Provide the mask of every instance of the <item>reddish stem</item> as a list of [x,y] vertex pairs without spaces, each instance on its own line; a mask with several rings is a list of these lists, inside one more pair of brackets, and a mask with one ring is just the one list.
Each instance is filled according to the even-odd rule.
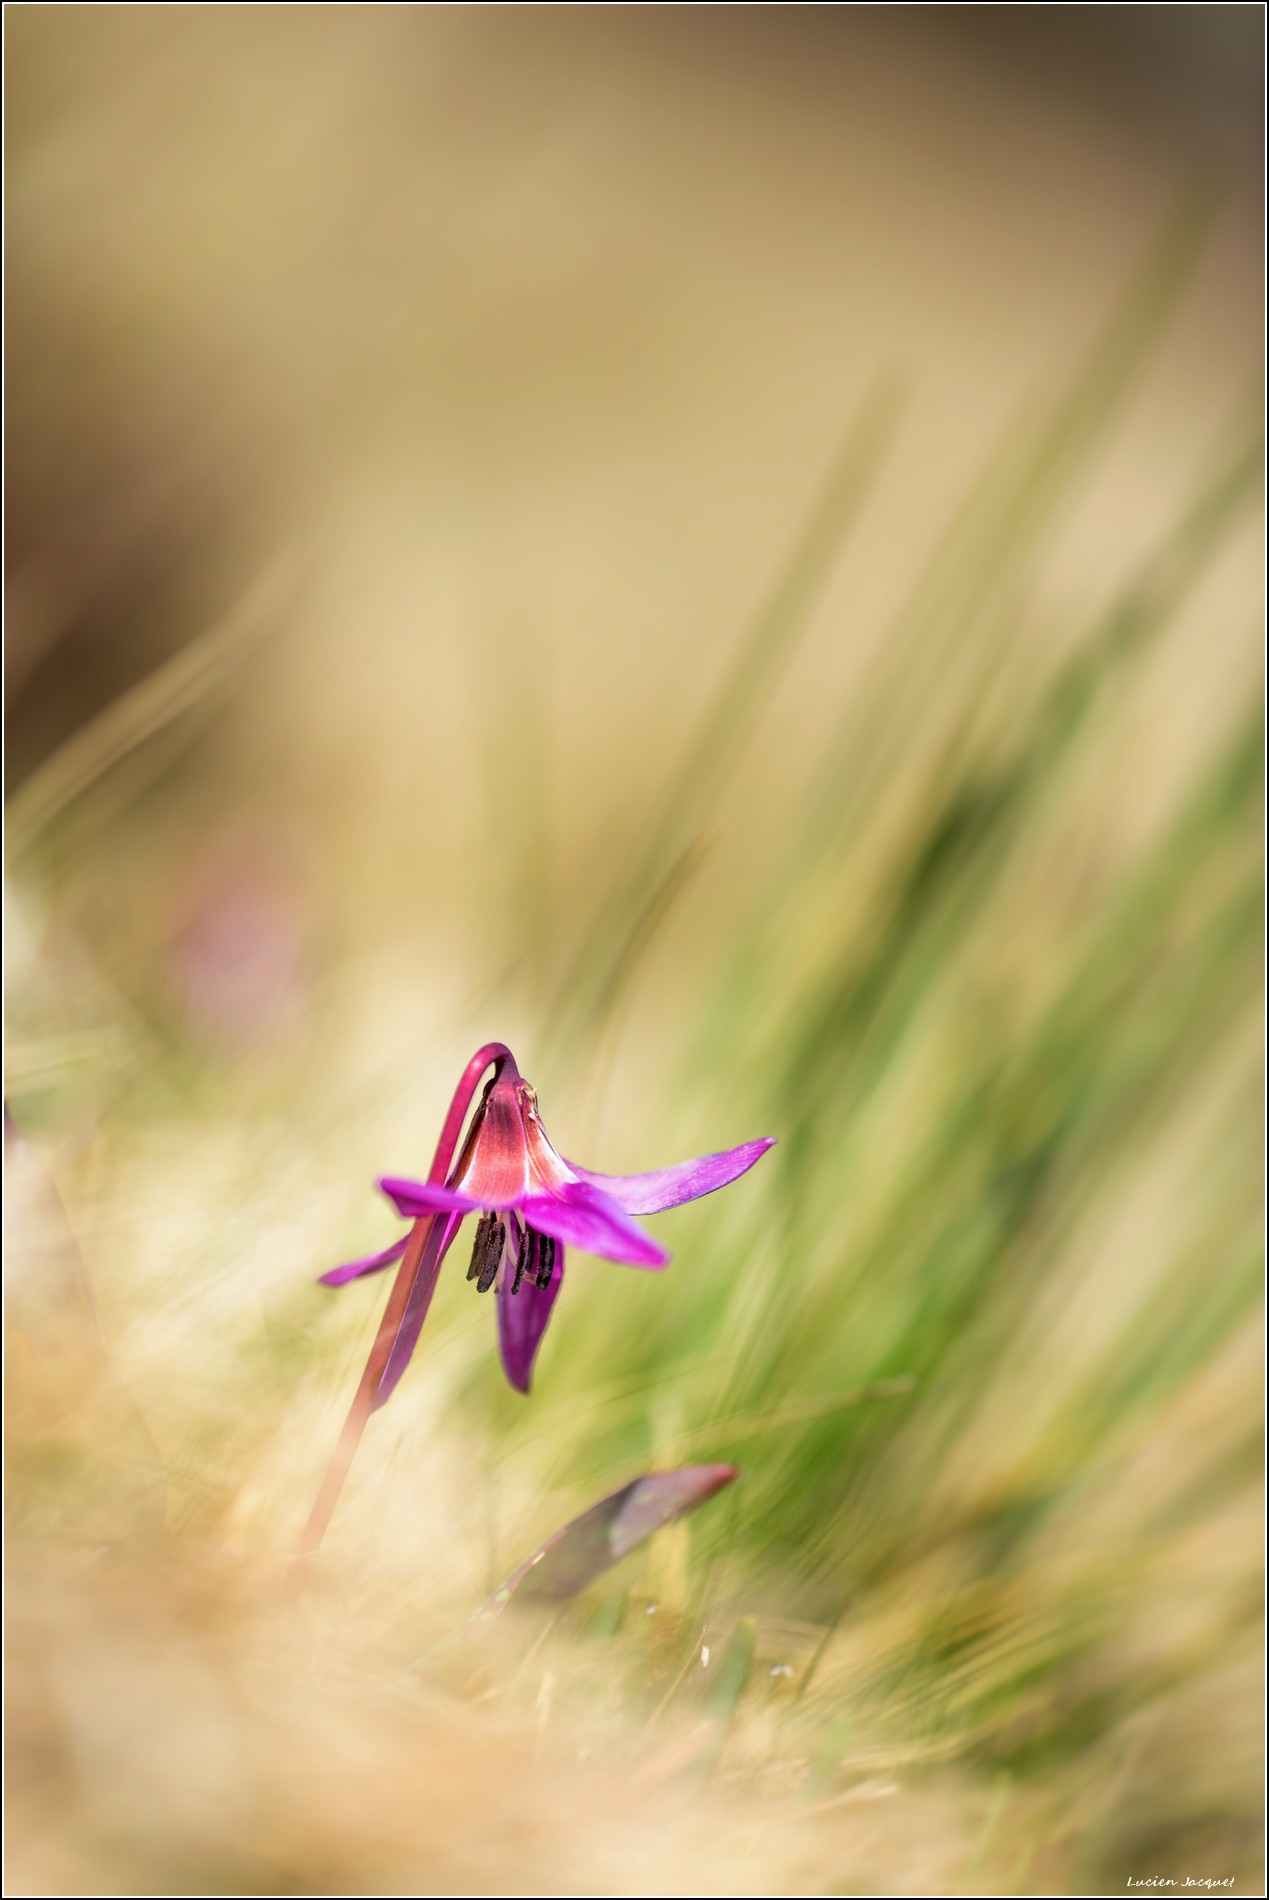
[[[400,1326],[421,1278],[430,1272],[433,1285],[422,1289],[421,1298],[426,1311],[439,1269],[444,1237],[453,1217],[434,1214],[416,1219],[355,1395],[309,1517],[289,1576],[289,1595],[299,1596],[337,1503],[369,1417],[376,1408],[378,1388]],[[498,1073],[516,1066],[509,1050],[500,1043],[487,1043],[471,1058],[455,1091],[439,1138],[428,1180],[441,1185],[446,1179],[467,1113],[484,1072],[494,1063]]]

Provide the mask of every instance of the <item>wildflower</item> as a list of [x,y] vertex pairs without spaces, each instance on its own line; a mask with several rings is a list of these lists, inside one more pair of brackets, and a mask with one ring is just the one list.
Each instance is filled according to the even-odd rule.
[[[535,1357],[563,1281],[566,1246],[642,1268],[661,1269],[670,1258],[637,1219],[701,1197],[737,1179],[773,1144],[764,1138],[733,1149],[635,1176],[608,1176],[581,1168],[558,1154],[542,1125],[535,1090],[522,1078],[506,1046],[490,1043],[474,1057],[454,1099],[430,1177],[425,1183],[388,1176],[378,1183],[399,1214],[413,1223],[411,1232],[392,1247],[325,1273],[322,1283],[336,1286],[386,1267],[411,1252],[418,1260],[396,1314],[386,1315],[382,1364],[376,1370],[371,1405],[383,1405],[398,1381],[416,1344],[439,1268],[466,1215],[478,1215],[468,1275],[480,1292],[495,1291],[502,1361],[511,1385],[527,1393]],[[465,1112],[481,1076],[492,1063],[494,1070],[471,1120],[455,1164],[451,1159]]]

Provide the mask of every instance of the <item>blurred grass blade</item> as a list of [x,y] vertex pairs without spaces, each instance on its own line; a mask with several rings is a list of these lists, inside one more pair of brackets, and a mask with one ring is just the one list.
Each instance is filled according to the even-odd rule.
[[591,1069],[597,1076],[602,1070],[606,1053],[605,1040],[639,965],[708,856],[718,834],[713,830],[689,844],[668,869],[637,912],[630,919],[628,928],[618,944],[591,1005],[587,1043]]
[[894,436],[900,410],[898,385],[890,378],[873,389],[842,446],[779,575],[685,753],[681,767],[665,787],[629,867],[623,871],[579,947],[560,994],[557,1028],[574,1050],[637,967],[629,952],[639,918],[707,819],[738,762],[783,669],[788,665],[819,601],[845,539],[867,501]]
[[91,1277],[57,1186],[25,1142],[5,1105],[4,1118],[5,1193],[6,1509],[9,1531],[38,1525],[46,1535],[51,1528],[72,1547],[115,1548],[132,1536],[148,1540],[163,1534],[167,1482],[159,1451],[104,1339]]
[[[1038,423],[1011,425],[900,608],[824,749],[798,820],[755,900],[731,969],[715,989],[713,1010],[705,1025],[705,1050],[727,1035],[739,1009],[752,1013],[752,990],[763,982],[774,940],[787,933],[787,917],[815,880],[840,867],[853,837],[868,837],[893,786],[903,786],[919,811],[922,794],[906,786],[905,763],[913,760],[925,786],[927,837],[913,841],[913,864],[926,851],[950,873],[959,869],[964,844],[975,847],[1004,811],[991,789],[957,783],[1004,642],[1013,639],[1017,624],[1003,606],[1029,584],[1036,558],[1064,508],[1076,502],[1093,457],[1193,271],[1207,225],[1203,205],[1186,203],[1175,213],[1058,400]],[[1261,445],[1241,431],[1234,448],[1104,618],[1037,716],[1036,746],[1072,735],[1110,667],[1164,627],[1190,587],[1202,578],[1221,540],[1260,483]],[[944,693],[939,681],[960,655],[965,679]],[[1014,745],[1026,778],[1026,745]],[[929,815],[935,799],[945,803],[942,817]]]
[[[1020,586],[1064,508],[1074,504],[1094,459],[1193,275],[1210,224],[1206,202],[1187,198],[1169,219],[1063,392],[1037,422],[1013,421],[877,647],[874,666],[844,708],[807,796],[797,844],[776,869],[781,889],[801,877],[835,843],[894,758],[911,749],[919,723],[914,708],[916,695],[925,714],[937,718],[942,698],[939,688],[968,643],[990,626],[991,611]],[[1014,631],[1007,615],[996,631],[1001,639]]]
[[[832,972],[824,997],[837,995],[837,1018],[812,1010],[795,1030],[779,1024],[788,1105],[805,1118],[816,1113],[812,1076],[830,1086],[843,1037],[868,1035],[877,1049],[886,1006],[906,997],[917,1005],[924,994],[923,981],[904,981],[924,968],[921,945],[937,930],[937,955],[946,957],[954,943],[973,931],[1020,838],[1035,824],[1110,688],[1126,685],[1154,639],[1165,630],[1261,487],[1262,441],[1240,438],[1133,576],[1125,582],[1075,654],[1046,688],[1002,761],[991,767],[978,763],[964,738],[930,760],[926,772],[929,788],[905,849],[894,849],[887,896],[875,907],[871,947],[860,946]],[[715,1024],[730,1022],[762,970],[768,916],[779,916],[770,888],[756,902],[751,931],[717,996]],[[856,1091],[862,1086],[862,1070],[855,1062]]]
[[478,1614],[477,1621],[486,1622],[498,1614],[515,1595],[522,1601],[567,1601],[656,1532],[717,1494],[737,1477],[736,1469],[728,1465],[701,1465],[648,1474],[628,1483],[555,1533],[513,1572]]
[[279,559],[264,571],[223,618],[112,703],[77,732],[34,772],[10,802],[7,819],[9,849],[15,855],[27,850],[71,803],[151,738],[230,681],[295,583],[296,568],[290,559]]

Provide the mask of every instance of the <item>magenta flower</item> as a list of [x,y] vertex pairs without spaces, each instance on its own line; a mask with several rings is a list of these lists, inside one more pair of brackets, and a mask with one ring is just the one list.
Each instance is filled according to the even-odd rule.
[[[372,1408],[383,1404],[397,1385],[417,1341],[441,1264],[467,1214],[478,1217],[468,1276],[482,1293],[495,1289],[501,1355],[508,1380],[519,1391],[528,1392],[532,1366],[563,1281],[566,1246],[639,1268],[663,1268],[670,1258],[637,1219],[701,1197],[737,1179],[773,1144],[764,1138],[733,1149],[635,1176],[608,1176],[581,1168],[558,1154],[542,1125],[535,1090],[522,1078],[506,1046],[490,1043],[475,1056],[455,1097],[429,1181],[383,1178],[378,1185],[413,1227],[393,1247],[325,1273],[322,1283],[335,1286],[386,1267],[409,1253],[418,1261],[399,1300],[390,1303],[369,1398]],[[462,1121],[480,1076],[492,1063],[494,1070],[468,1126],[456,1163],[450,1165]]]

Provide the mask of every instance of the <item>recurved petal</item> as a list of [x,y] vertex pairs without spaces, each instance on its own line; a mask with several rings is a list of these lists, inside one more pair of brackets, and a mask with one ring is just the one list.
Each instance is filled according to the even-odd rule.
[[383,1177],[377,1184],[403,1217],[412,1219],[435,1213],[463,1215],[479,1210],[483,1204],[442,1185],[396,1177]]
[[670,1256],[610,1197],[594,1185],[579,1180],[562,1187],[558,1192],[525,1198],[517,1205],[528,1226],[579,1249],[620,1263],[652,1268],[664,1267]]
[[526,1394],[529,1390],[533,1364],[562,1283],[564,1264],[564,1247],[557,1243],[555,1264],[550,1281],[545,1288],[539,1288],[532,1279],[523,1279],[517,1292],[513,1293],[506,1278],[496,1291],[500,1350],[507,1377],[512,1386]]
[[408,1234],[392,1246],[380,1252],[353,1261],[324,1273],[319,1279],[319,1285],[340,1286],[359,1277],[382,1270],[402,1257],[408,1243]]
[[731,1183],[749,1169],[774,1143],[773,1138],[763,1138],[720,1152],[641,1174],[618,1176],[601,1175],[568,1163],[579,1177],[611,1198],[629,1215],[649,1215],[695,1200]]

